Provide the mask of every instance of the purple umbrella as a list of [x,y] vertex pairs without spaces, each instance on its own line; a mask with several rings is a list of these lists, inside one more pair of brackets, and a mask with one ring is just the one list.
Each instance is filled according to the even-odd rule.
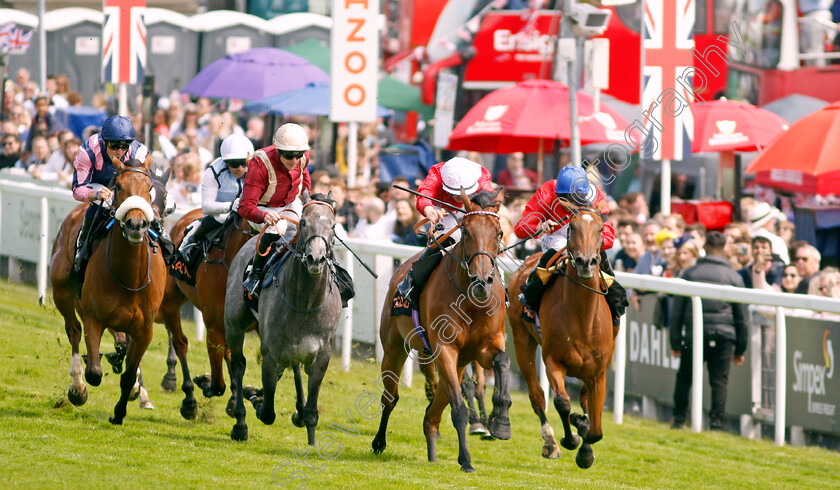
[[312,82],[329,82],[329,75],[324,71],[303,58],[278,48],[257,48],[233,55],[230,55],[215,61],[198,73],[189,83],[183,91],[198,96],[216,98],[234,98],[246,100],[256,100],[303,87]]

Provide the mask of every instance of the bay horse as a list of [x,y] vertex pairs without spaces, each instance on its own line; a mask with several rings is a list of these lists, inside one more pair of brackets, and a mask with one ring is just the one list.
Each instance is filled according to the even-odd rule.
[[[568,258],[564,271],[547,287],[538,314],[539,328],[533,323],[521,321],[523,305],[518,299],[518,293],[542,254],[532,255],[512,277],[509,284],[511,303],[508,313],[520,370],[527,384],[531,405],[541,424],[541,435],[544,440],[542,455],[547,458],[555,458],[561,455],[553,431],[546,418],[544,393],[539,383],[535,360],[537,347],[542,346],[542,355],[550,385],[554,393],[554,404],[563,424],[564,434],[560,444],[569,451],[574,450],[582,438],[583,442],[576,456],[576,463],[581,468],[588,468],[595,462],[591,446],[603,438],[601,420],[606,391],[606,374],[612,359],[617,329],[613,328],[610,312],[604,297],[607,285],[599,271],[603,224],[601,216],[596,210],[589,208],[578,208],[568,205],[572,218],[569,223],[567,248]],[[583,414],[571,413],[571,403],[565,387],[565,376],[578,377],[584,384],[579,397]],[[578,435],[572,434],[570,424],[578,428]]]
[[[251,236],[249,224],[236,213],[232,212],[221,236],[221,247],[213,246],[209,247],[206,259],[202,261],[196,272],[195,286],[168,274],[164,296],[156,321],[164,323],[170,333],[170,348],[167,364],[168,368],[160,386],[167,390],[174,391],[177,381],[175,373],[176,357],[181,364],[183,378],[182,387],[185,397],[180,410],[184,418],[191,419],[196,416],[197,406],[193,395],[194,383],[199,385],[205,397],[221,396],[227,391],[222,368],[225,362],[230,373],[230,353],[225,340],[224,319],[225,293],[229,267],[236,254]],[[192,380],[187,361],[188,340],[181,327],[181,307],[188,300],[202,312],[206,330],[206,346],[211,368],[210,376],[202,375]],[[195,209],[186,214],[173,225],[170,232],[173,242],[179,246],[184,237],[187,226],[203,216],[201,209]],[[233,400],[232,395],[226,410],[232,416]]]
[[70,375],[72,380],[68,393],[69,400],[78,407],[87,401],[87,389],[81,378],[81,357],[78,349],[82,331],[76,313],[82,318],[88,357],[84,380],[97,387],[102,379],[99,351],[102,334],[106,327],[126,334],[128,341],[126,353],[126,367],[120,379],[121,395],[109,422],[119,426],[125,417],[127,403],[136,381],[141,359],[152,338],[153,322],[162,298],[165,284],[166,266],[158,246],[147,234],[155,215],[150,203],[153,178],[149,171],[151,160],[150,155],[145,162],[130,160],[124,164],[115,158],[111,160],[116,172],[109,187],[115,192],[109,218],[113,219],[104,238],[93,243],[85,278],[78,296],[78,284],[70,273],[73,266],[76,239],[87,204],[81,204],[66,217],[53,244],[50,273],[55,305],[65,320],[65,327],[72,350]]
[[[397,287],[419,254],[399,266],[390,282],[389,293],[382,311],[380,333],[384,354],[381,366],[383,389],[381,403],[383,407],[379,429],[372,443],[373,452],[378,455],[385,450],[387,427],[390,415],[399,400],[398,385],[403,365],[411,349],[430,354],[420,358],[421,368],[427,379],[426,390],[434,389],[434,395],[426,410],[423,427],[426,439],[428,461],[435,462],[437,458],[437,439],[443,411],[448,403],[452,412],[451,418],[458,435],[459,451],[458,461],[463,472],[474,472],[466,440],[467,410],[461,395],[460,381],[466,365],[475,360],[483,368],[494,369],[496,382],[493,397],[493,410],[490,416],[490,432],[495,438],[507,440],[511,437],[508,411],[510,406],[509,385],[510,360],[505,351],[505,288],[496,267],[496,259],[501,249],[502,232],[497,212],[501,203],[498,193],[479,192],[470,199],[462,190],[460,198],[464,205],[465,215],[459,226],[463,237],[450,251],[444,249],[445,256],[430,277],[420,297],[419,324],[425,327],[423,336],[414,326],[410,316],[391,316],[392,300]],[[431,379],[433,361],[441,379],[435,384]]]
[[[248,439],[242,380],[246,365],[243,349],[244,335],[256,319],[261,344],[263,397],[252,399],[259,419],[268,426],[275,421],[274,401],[276,385],[286,368],[292,367],[296,392],[296,409],[291,418],[294,425],[307,428],[308,445],[315,446],[315,430],[319,418],[317,405],[320,388],[330,360],[331,348],[342,308],[340,293],[333,278],[334,272],[332,262],[335,214],[333,195],[316,194],[311,198],[308,190],[304,190],[301,199],[303,204],[296,243],[286,252],[271,285],[264,286],[259,296],[257,314],[245,304],[242,282],[244,271],[259,242],[259,237],[254,237],[243,246],[232,263],[228,277],[224,316],[226,341],[231,351],[232,361],[231,387],[235,394],[235,424],[231,432],[231,439],[241,441]],[[301,372],[301,364],[308,376],[308,393],[304,396]]]

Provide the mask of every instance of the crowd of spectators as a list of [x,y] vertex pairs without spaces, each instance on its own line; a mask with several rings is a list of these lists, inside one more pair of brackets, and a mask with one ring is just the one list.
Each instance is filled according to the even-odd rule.
[[[419,184],[400,177],[384,183],[379,178],[378,156],[381,149],[398,141],[385,120],[361,125],[358,137],[358,172],[354,188],[347,188],[347,128],[314,118],[295,118],[311,135],[313,164],[310,168],[314,192],[332,193],[338,204],[338,222],[346,236],[421,246],[425,239],[413,230],[420,217],[413,194],[393,187],[392,183],[412,188]],[[207,98],[192,99],[187,95],[176,92],[157,100],[147,119],[139,109],[131,115],[139,140],[151,148],[156,170],[173,169],[167,189],[182,210],[200,207],[200,183],[205,167],[219,155],[220,142],[233,131],[247,135],[257,149],[270,145],[270,118],[241,112],[242,103],[234,100],[215,102]],[[840,273],[835,268],[820,268],[820,252],[808,243],[794,240],[795,228],[782,211],[766,203],[747,198],[742,203],[743,222],[731,222],[723,231],[727,238],[725,254],[748,288],[840,297]],[[84,102],[65,74],[48,78],[47,89],[43,94],[24,68],[6,85],[5,116],[1,128],[0,168],[10,167],[33,178],[54,181],[69,187],[80,142],[98,128],[90,127],[81,136],[61,127],[53,115],[55,109]],[[651,214],[644,194],[632,192],[610,200],[610,218],[616,229],[615,246],[607,252],[616,270],[665,277],[678,277],[704,254],[706,230],[701,224],[686,225],[681,215]],[[514,246],[510,253],[522,259],[539,249],[533,239],[519,244],[512,230],[538,183],[536,172],[526,167],[522,152],[497,157],[470,152],[463,155],[490,168],[499,187],[506,191],[506,200],[500,211],[505,246]],[[106,107],[105,94],[96,94],[89,105],[102,110]],[[152,142],[143,141],[145,123],[151,125]],[[144,107],[140,96],[132,106]]]

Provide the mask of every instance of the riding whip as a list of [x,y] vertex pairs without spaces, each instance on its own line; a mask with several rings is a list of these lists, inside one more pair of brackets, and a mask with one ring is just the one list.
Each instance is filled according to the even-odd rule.
[[418,192],[405,187],[399,185],[393,184],[392,187],[405,191],[420,197],[423,197],[443,206],[455,211],[463,213],[464,209],[458,207],[440,200],[424,195]]
[[378,279],[378,274],[361,259],[341,238],[336,235],[333,236],[349,251],[366,270],[376,279]]

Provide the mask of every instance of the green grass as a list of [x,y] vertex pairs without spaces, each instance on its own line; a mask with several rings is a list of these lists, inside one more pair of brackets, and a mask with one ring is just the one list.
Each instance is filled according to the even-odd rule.
[[[257,421],[248,405],[249,442],[235,443],[228,438],[233,421],[224,414],[226,398],[199,399],[199,414],[195,421],[182,420],[177,409],[183,394],[164,392],[158,385],[165,370],[166,334],[160,325],[142,366],[155,410],[142,410],[132,401],[123,426],[113,427],[107,421],[119,396],[117,375],[106,375],[100,388],[89,387],[89,403],[76,409],[66,401],[70,351],[59,313],[50,305],[38,307],[35,288],[1,281],[0,290],[0,487],[78,487],[111,488],[190,487],[264,487],[271,484],[274,467],[287,459],[291,465],[276,470],[280,479],[294,471],[306,472],[310,488],[469,488],[670,487],[840,487],[840,458],[837,453],[818,448],[776,448],[770,441],[750,441],[731,434],[675,431],[660,423],[627,416],[620,427],[612,423],[612,413],[605,413],[605,438],[594,446],[596,465],[584,471],[574,465],[574,454],[564,451],[559,460],[543,460],[537,420],[524,393],[514,393],[511,414],[513,437],[510,441],[482,441],[471,436],[469,443],[476,474],[462,474],[457,463],[457,440],[446,410],[438,448],[438,464],[427,463],[421,422],[425,406],[419,373],[413,389],[405,390],[391,420],[387,450],[378,458],[369,448],[378,425],[378,417],[371,420],[360,417],[353,404],[360,393],[371,390],[379,369],[373,362],[354,362],[350,373],[341,372],[338,358],[334,359],[321,390],[319,435],[330,429],[344,448],[334,460],[322,460],[313,450],[307,458],[319,474],[306,469],[293,453],[307,451],[305,431],[289,423],[294,402],[291,372],[279,383],[276,423],[268,427]],[[194,374],[209,371],[205,345],[193,341],[189,357]],[[246,347],[249,364],[245,383],[258,384],[257,339],[251,336]],[[356,436],[330,428],[331,424],[347,425],[346,408],[353,414],[360,434]],[[562,432],[555,411],[548,415],[557,432]],[[103,351],[111,350],[111,338],[105,337]]]

